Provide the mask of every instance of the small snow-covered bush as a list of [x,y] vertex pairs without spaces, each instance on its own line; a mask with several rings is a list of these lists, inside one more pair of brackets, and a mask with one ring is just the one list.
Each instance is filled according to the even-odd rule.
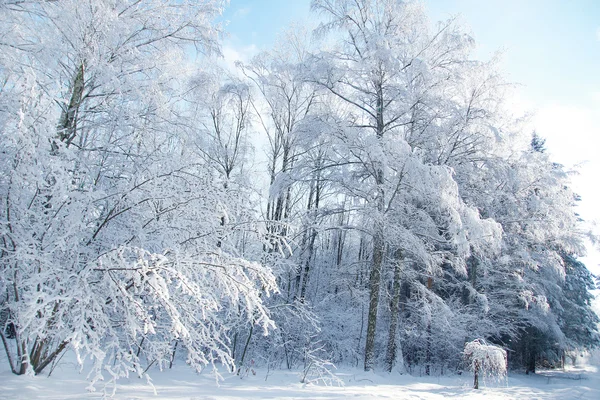
[[507,355],[505,350],[497,346],[489,344],[483,339],[476,339],[467,343],[466,342],[463,354],[467,363],[468,367],[474,374],[474,388],[479,389],[479,375],[483,375],[484,379],[489,376],[495,379],[500,379],[506,376],[507,370]]
[[306,384],[315,384],[322,383],[327,386],[331,386],[335,385],[339,386],[343,386],[343,381],[332,372],[336,368],[334,364],[328,360],[322,357],[324,346],[316,343],[317,347],[310,346],[305,352],[304,368],[301,374],[301,383]]

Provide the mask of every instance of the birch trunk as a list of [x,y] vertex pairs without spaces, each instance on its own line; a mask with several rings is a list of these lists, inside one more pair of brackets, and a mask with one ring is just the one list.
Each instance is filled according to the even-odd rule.
[[398,249],[395,256],[396,260],[394,268],[393,287],[391,310],[391,316],[386,357],[385,364],[386,362],[386,368],[388,372],[392,371],[397,354],[397,347],[396,336],[399,318],[400,301],[401,293],[401,286],[400,282],[402,255],[401,250]]

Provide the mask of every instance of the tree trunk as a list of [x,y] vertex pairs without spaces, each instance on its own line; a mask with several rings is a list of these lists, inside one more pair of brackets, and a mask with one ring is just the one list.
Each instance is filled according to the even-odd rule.
[[238,367],[238,375],[240,372],[242,367],[245,360],[246,354],[252,337],[253,331],[253,326],[254,328],[253,324],[250,328],[248,335],[241,357]]
[[390,325],[386,357],[386,368],[388,372],[391,372],[393,368],[397,353],[397,348],[396,335],[399,318],[399,311],[401,286],[400,281],[402,251],[397,248],[395,256],[396,260],[395,261],[393,282]]
[[377,318],[377,312],[379,301],[380,287],[383,259],[384,245],[383,233],[381,227],[376,227],[376,232],[373,241],[373,263],[369,282],[370,292],[369,311],[367,321],[367,330],[365,350],[365,358],[364,367],[365,371],[371,371],[374,366],[374,353]]
[[[375,180],[377,193],[374,201],[377,213],[374,229],[373,244],[373,259],[369,283],[370,294],[369,305],[369,313],[367,321],[367,332],[365,350],[365,358],[364,367],[365,371],[369,371],[373,369],[375,359],[374,355],[377,315],[381,278],[383,266],[383,258],[385,249],[383,217],[385,210],[384,170],[380,161],[376,161],[374,166],[375,174]],[[376,133],[377,139],[382,140],[385,126],[384,124],[383,114],[384,102],[381,82],[378,83],[377,90],[377,104]]]
[[[300,291],[300,301],[303,303],[305,299],[308,281],[311,263],[314,256],[314,246],[317,235],[317,231],[314,227],[310,227],[310,234],[308,246],[308,256],[305,262],[304,269]],[[319,207],[321,191],[320,170],[316,177],[314,201],[313,202],[309,209],[312,213],[311,222],[314,226],[316,223],[316,213]]]
[[[172,368],[175,358],[176,352],[178,345],[179,340],[176,340],[175,343],[171,357],[171,359],[169,365],[169,369],[173,369]],[[232,358],[234,358],[233,355]]]
[[476,288],[477,284],[477,280],[478,268],[479,261],[475,256],[471,256],[467,261],[468,269],[468,277],[470,281],[473,288]]
[[[430,316],[427,324],[426,335],[427,335],[426,340],[426,366],[425,371],[426,375],[430,376],[430,368],[432,355],[431,350],[431,342],[432,338],[431,331],[431,316]],[[427,286],[428,290],[432,290],[433,281],[433,277],[428,277]]]
[[536,369],[536,353],[530,343],[530,347],[528,352],[527,367],[527,373],[534,373],[535,375]]
[[[68,147],[76,136],[77,132],[77,115],[82,101],[85,82],[84,75],[84,64],[82,63],[79,67],[73,81],[71,96],[67,108],[62,111],[58,126],[58,137],[60,141],[65,143],[67,147]],[[52,150],[56,152],[57,148],[56,143],[52,143]]]
[[529,327],[526,331],[524,340],[525,344],[525,352],[526,374],[537,372],[536,371],[537,347],[537,331],[533,328]]

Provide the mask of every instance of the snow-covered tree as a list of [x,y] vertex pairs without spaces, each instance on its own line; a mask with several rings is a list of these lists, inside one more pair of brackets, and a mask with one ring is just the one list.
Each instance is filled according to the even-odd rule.
[[[272,273],[257,259],[245,259],[234,247],[218,246],[227,235],[220,221],[235,199],[214,176],[205,161],[187,148],[192,139],[182,116],[190,109],[181,102],[187,84],[185,71],[177,68],[191,44],[201,51],[216,50],[218,30],[211,21],[221,11],[221,1],[129,0],[87,2],[64,0],[48,2],[17,2],[2,8],[2,30],[9,33],[2,38],[2,80],[6,83],[0,95],[1,149],[0,197],[3,205],[0,215],[1,336],[13,373],[39,373],[68,348],[74,349],[81,362],[87,357],[94,361],[93,383],[102,377],[103,370],[115,379],[132,372],[142,375],[150,364],[162,365],[170,361],[176,341],[186,348],[188,362],[197,369],[216,362],[231,364],[227,322],[241,315],[265,331],[273,325],[263,303],[265,296],[277,289]],[[259,227],[250,220],[239,223],[260,248],[262,241]]]
[[246,63],[238,63],[238,67],[255,93],[252,99],[252,107],[256,115],[257,133],[266,144],[266,156],[268,193],[263,207],[266,224],[266,234],[269,245],[264,248],[264,261],[273,265],[281,293],[268,303],[279,332],[264,343],[252,343],[258,347],[267,349],[269,362],[284,364],[288,369],[299,364],[314,339],[319,323],[306,300],[308,283],[316,249],[317,228],[315,223],[322,194],[322,184],[318,177],[318,165],[323,148],[315,144],[315,130],[308,121],[319,106],[319,95],[314,85],[304,80],[302,65],[309,54],[309,45],[306,41],[309,31],[301,26],[284,31],[272,50],[259,54]]
[[506,376],[507,372],[507,354],[505,350],[497,346],[489,344],[484,339],[476,339],[465,344],[464,355],[466,361],[469,369],[474,373],[474,389],[479,389],[479,376],[487,377],[491,377],[498,379]]
[[[369,308],[365,349],[365,370],[373,369],[375,361],[375,344],[381,280],[391,252],[424,267],[423,272],[431,277],[444,262],[445,258],[455,255],[453,266],[459,270],[465,269],[461,258],[468,253],[469,229],[486,226],[476,214],[462,203],[450,170],[445,167],[426,164],[422,153],[415,145],[416,137],[426,135],[430,125],[441,125],[445,109],[443,94],[447,92],[457,65],[464,64],[472,41],[450,21],[431,32],[421,7],[415,3],[398,1],[322,1],[312,2],[313,9],[325,15],[327,20],[317,31],[324,33],[335,30],[341,38],[332,50],[317,54],[312,60],[312,80],[344,104],[339,110],[337,135],[341,164],[347,165],[343,184],[350,195],[358,199],[365,206],[372,246],[369,285]],[[388,357],[391,366],[396,323],[394,317],[391,324]],[[492,221],[485,230],[490,238],[497,232]],[[393,298],[398,299],[399,284],[394,284]],[[393,300],[393,313],[397,310],[397,301]],[[353,174],[354,181],[347,175]]]

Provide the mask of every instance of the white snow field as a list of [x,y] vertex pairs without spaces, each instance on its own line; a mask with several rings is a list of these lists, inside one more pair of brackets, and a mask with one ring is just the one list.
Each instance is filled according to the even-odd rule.
[[[223,379],[217,386],[214,376],[208,372],[197,374],[184,365],[175,365],[172,370],[152,371],[151,376],[156,394],[151,386],[147,384],[145,379],[131,378],[119,380],[113,399],[127,400],[150,399],[222,400],[245,399],[420,399],[428,400],[439,399],[561,399],[600,399],[600,374],[597,368],[590,366],[568,369],[564,371],[539,371],[536,375],[510,374],[508,379],[499,383],[484,383],[480,390],[471,389],[472,375],[433,377],[419,377],[395,373],[389,374],[381,372],[366,373],[356,369],[339,369],[335,375],[343,381],[343,386],[327,386],[320,384],[300,384],[299,372],[256,370],[256,375],[250,374],[242,379],[235,375],[223,373]],[[36,377],[26,376],[16,376],[6,369],[6,364],[0,365],[0,399],[93,399],[109,397],[113,394],[113,385],[97,384],[95,393],[88,391],[85,371],[80,373],[74,363],[62,362],[48,378],[47,373]]]

